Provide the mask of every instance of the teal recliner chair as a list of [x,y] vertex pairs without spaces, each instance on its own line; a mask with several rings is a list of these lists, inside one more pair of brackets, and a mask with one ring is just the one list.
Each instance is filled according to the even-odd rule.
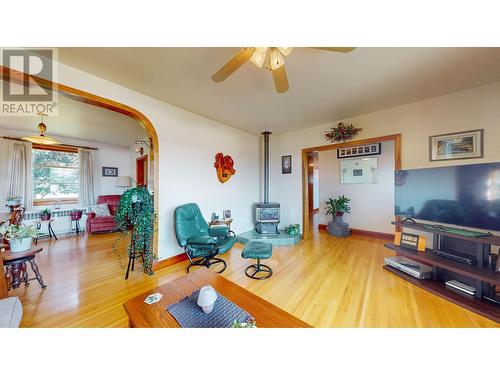
[[222,263],[224,268],[217,273],[223,272],[227,266],[224,260],[216,257],[219,254],[223,254],[233,247],[236,241],[236,235],[225,226],[209,227],[202,215],[198,205],[194,203],[188,203],[176,208],[174,213],[175,227],[175,231],[178,244],[183,248],[188,257],[190,264],[187,269],[187,273],[194,266],[204,266],[209,268],[215,264]]

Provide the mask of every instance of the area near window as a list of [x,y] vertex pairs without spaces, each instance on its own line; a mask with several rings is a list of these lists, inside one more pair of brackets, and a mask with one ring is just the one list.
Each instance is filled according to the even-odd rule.
[[79,194],[79,156],[76,148],[67,147],[34,145],[32,152],[32,172],[33,194],[33,205],[66,204],[78,203]]

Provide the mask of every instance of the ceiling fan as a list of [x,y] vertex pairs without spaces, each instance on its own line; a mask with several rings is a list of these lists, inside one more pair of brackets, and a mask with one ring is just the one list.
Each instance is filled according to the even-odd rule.
[[[292,51],[294,47],[247,47],[240,51],[211,77],[214,82],[221,82],[233,73],[242,65],[249,60],[256,66],[260,68],[264,67],[272,72],[272,75],[277,93],[285,93],[289,88],[285,65],[284,57],[288,56]],[[334,52],[348,53],[354,50],[354,47],[312,47],[312,48]]]

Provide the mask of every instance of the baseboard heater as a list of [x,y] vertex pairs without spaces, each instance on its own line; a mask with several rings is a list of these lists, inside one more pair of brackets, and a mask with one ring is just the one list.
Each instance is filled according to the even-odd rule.
[[[67,209],[63,210],[55,210],[51,212],[51,214],[53,218],[70,216],[70,212],[74,209]],[[26,220],[35,220],[40,218],[40,213],[38,212],[28,212],[23,215],[23,219]],[[77,208],[78,210],[82,210],[83,214],[87,214],[87,208]]]

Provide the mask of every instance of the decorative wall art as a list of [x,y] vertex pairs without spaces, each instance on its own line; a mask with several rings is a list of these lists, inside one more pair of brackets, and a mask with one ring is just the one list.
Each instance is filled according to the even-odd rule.
[[363,156],[376,155],[381,154],[381,143],[372,144],[341,148],[337,148],[337,158],[341,159],[343,158],[347,158]]
[[341,184],[377,184],[377,158],[362,158],[364,159],[341,160]]
[[102,176],[105,177],[118,177],[118,168],[116,167],[102,167]]
[[325,138],[332,143],[337,142],[344,142],[353,138],[363,129],[361,128],[356,128],[353,124],[349,123],[339,122],[336,127],[332,127],[330,130],[325,132]]
[[484,130],[482,129],[475,130],[431,136],[429,138],[429,161],[451,160],[458,159],[483,158],[483,146]]
[[287,156],[282,156],[282,174],[291,174],[292,172],[292,159],[291,155],[285,155]]
[[216,169],[217,177],[221,183],[224,183],[230,179],[237,171],[233,168],[234,162],[231,156],[228,155],[224,156],[223,153],[217,153],[215,157],[215,161],[214,166]]

